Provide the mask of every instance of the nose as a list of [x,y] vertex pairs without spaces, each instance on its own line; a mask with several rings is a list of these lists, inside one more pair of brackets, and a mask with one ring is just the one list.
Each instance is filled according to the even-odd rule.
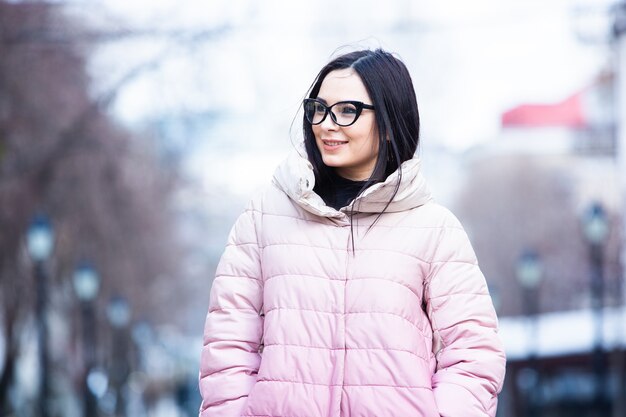
[[323,129],[328,130],[337,130],[339,126],[335,123],[331,115],[331,111],[328,111],[326,117],[320,125]]

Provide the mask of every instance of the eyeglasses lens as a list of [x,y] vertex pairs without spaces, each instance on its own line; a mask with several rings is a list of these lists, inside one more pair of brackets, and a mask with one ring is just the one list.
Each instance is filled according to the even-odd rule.
[[333,111],[334,118],[337,124],[344,126],[350,125],[354,122],[357,115],[357,110],[355,105],[350,103],[340,103],[334,107],[332,111]]
[[323,120],[326,113],[326,109],[323,104],[312,101],[307,101],[304,106],[305,114],[308,122],[312,124],[319,124]]

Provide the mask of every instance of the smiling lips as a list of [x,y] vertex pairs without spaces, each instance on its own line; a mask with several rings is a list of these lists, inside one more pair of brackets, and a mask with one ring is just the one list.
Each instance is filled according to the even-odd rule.
[[348,143],[348,141],[329,140],[323,139],[322,142],[326,150],[333,150],[339,148],[340,146]]

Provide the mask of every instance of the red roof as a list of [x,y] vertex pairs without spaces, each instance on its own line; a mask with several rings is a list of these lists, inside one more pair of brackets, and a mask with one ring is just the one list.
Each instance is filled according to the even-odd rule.
[[581,128],[587,125],[583,109],[582,98],[583,92],[579,92],[559,103],[549,104],[524,104],[507,111],[502,114],[501,121],[503,127],[536,127],[557,126],[575,128]]

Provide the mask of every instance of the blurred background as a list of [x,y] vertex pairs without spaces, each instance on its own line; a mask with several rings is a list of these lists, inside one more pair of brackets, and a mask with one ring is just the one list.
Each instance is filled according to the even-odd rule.
[[199,405],[197,382],[201,337],[213,274],[231,225],[254,192],[270,182],[274,168],[301,138],[299,104],[320,68],[334,55],[357,48],[381,47],[397,53],[412,73],[421,113],[422,131],[419,154],[436,200],[452,209],[467,228],[490,287],[509,360],[505,388],[500,397],[499,416],[626,416],[626,288],[623,281],[626,163],[626,1],[538,0],[413,0],[319,2],[195,0],[0,1],[0,415],[29,417],[130,416],[196,416]]

